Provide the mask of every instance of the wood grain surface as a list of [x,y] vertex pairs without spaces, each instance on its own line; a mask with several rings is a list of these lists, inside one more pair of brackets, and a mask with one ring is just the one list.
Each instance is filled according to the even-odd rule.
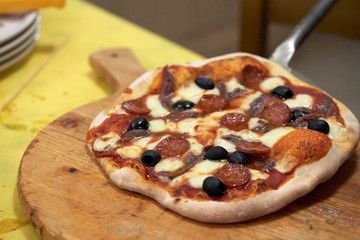
[[188,219],[162,207],[154,201],[139,194],[119,189],[104,174],[97,163],[88,152],[85,142],[86,135],[90,122],[99,112],[113,101],[127,85],[144,71],[129,49],[113,49],[94,54],[91,58],[91,63],[95,71],[119,90],[111,97],[85,105],[60,117],[50,124],[35,137],[24,153],[19,170],[18,181],[18,192],[24,211],[39,234],[45,239],[191,239],[358,239],[360,231],[360,175],[359,168],[360,150],[359,146],[352,155],[340,168],[334,177],[316,187],[312,192],[274,213],[254,220],[236,224],[206,224]]

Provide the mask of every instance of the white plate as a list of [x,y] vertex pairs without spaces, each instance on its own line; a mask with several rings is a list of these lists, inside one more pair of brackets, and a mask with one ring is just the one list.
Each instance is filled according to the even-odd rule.
[[7,41],[10,40],[15,37],[23,31],[33,23],[38,15],[38,11],[33,11],[29,12],[26,12],[14,14],[8,14],[0,15],[0,44],[2,44]]
[[[30,45],[22,51],[18,53],[14,56],[2,62],[0,62],[0,72],[12,66],[28,55],[33,49],[34,48],[38,37],[36,37],[35,37]],[[38,36],[38,34],[36,35]]]
[[7,52],[17,46],[23,42],[31,36],[34,36],[35,32],[37,32],[38,31],[40,26],[39,22],[35,21],[28,29],[27,27],[26,31],[12,40],[8,42],[4,45],[0,45],[0,55],[1,55]]
[[31,45],[35,40],[35,37],[36,31],[33,31],[31,35],[26,39],[18,45],[8,51],[4,53],[0,54],[0,64],[8,59],[9,59],[17,54],[21,52]]

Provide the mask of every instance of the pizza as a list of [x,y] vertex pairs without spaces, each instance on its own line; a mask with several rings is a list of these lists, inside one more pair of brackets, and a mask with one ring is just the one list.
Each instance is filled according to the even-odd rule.
[[301,81],[279,65],[258,56],[242,53],[235,53],[214,58],[183,64],[170,65],[147,72],[134,81],[113,104],[100,113],[93,121],[87,134],[87,145],[109,179],[120,188],[140,193],[154,199],[161,205],[189,218],[204,222],[227,223],[244,221],[273,212],[311,191],[317,185],[333,176],[339,167],[349,156],[359,142],[359,122],[347,107],[323,91]]

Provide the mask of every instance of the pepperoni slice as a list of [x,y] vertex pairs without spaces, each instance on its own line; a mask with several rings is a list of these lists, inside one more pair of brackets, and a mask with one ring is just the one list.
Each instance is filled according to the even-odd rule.
[[242,70],[240,74],[240,83],[246,87],[246,88],[257,89],[258,89],[261,82],[266,78],[266,74],[264,71],[257,67],[252,65],[246,65]]
[[146,115],[150,113],[151,111],[151,110],[147,108],[145,101],[146,101],[146,96],[144,96],[137,99],[135,99],[123,102],[122,107],[126,112],[131,114]]
[[252,116],[260,116],[260,115],[264,110],[266,107],[277,102],[282,102],[280,99],[272,95],[268,94],[265,94],[253,101],[249,110],[249,115]]
[[162,157],[171,157],[180,156],[186,152],[190,149],[190,143],[182,136],[171,136],[164,139],[158,144],[157,145],[155,149]]
[[228,103],[226,98],[216,95],[210,94],[206,94],[202,96],[202,97],[199,101],[196,106],[200,109],[201,109],[203,113],[210,113],[212,112],[224,110],[227,107]]
[[255,155],[266,155],[270,153],[270,148],[258,141],[249,142],[247,141],[241,140],[243,141],[238,141],[236,144],[236,150],[237,150],[246,154]]
[[226,114],[221,117],[219,122],[224,126],[232,130],[239,131],[248,127],[248,123],[249,119],[246,115],[239,113],[228,113],[230,114]]
[[284,103],[282,102],[278,102],[280,103],[275,103],[269,106],[265,107],[264,111],[261,114],[262,117],[268,121],[270,125],[274,126],[279,127],[287,123],[291,120],[291,111],[289,107]]
[[227,163],[215,172],[214,176],[222,180],[227,187],[236,187],[243,186],[250,181],[251,177],[251,174],[248,168],[240,164],[232,163]]

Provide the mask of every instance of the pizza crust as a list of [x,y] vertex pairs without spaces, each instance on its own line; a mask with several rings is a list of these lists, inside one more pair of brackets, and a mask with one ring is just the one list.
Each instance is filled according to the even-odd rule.
[[[212,201],[198,201],[190,199],[171,197],[168,192],[151,181],[147,181],[137,172],[130,168],[117,168],[111,158],[99,158],[98,160],[105,172],[116,185],[123,189],[140,193],[156,200],[159,204],[176,212],[182,215],[202,222],[221,223],[230,223],[243,221],[262,216],[277,210],[314,189],[318,184],[329,179],[349,156],[356,147],[359,140],[359,125],[358,121],[351,111],[343,104],[339,101],[335,100],[338,105],[341,115],[344,120],[348,134],[348,140],[344,142],[339,142],[333,141],[333,145],[327,155],[318,161],[300,167],[295,170],[294,177],[276,190],[267,191],[253,197],[242,200],[234,200],[226,202]],[[253,55],[241,53],[234,53],[210,59],[197,61],[180,65],[198,67],[213,61],[240,56],[250,56],[255,58],[269,68],[272,75],[281,75],[287,77],[293,84],[305,86],[309,87],[310,85],[301,81],[277,64],[260,57]],[[146,91],[152,82],[152,78],[162,69],[157,69],[146,73],[133,82],[129,87],[133,93],[124,93],[116,100],[115,104],[142,96]],[[91,127],[99,125],[107,117],[106,113],[111,108],[108,108],[97,116],[91,125]]]

